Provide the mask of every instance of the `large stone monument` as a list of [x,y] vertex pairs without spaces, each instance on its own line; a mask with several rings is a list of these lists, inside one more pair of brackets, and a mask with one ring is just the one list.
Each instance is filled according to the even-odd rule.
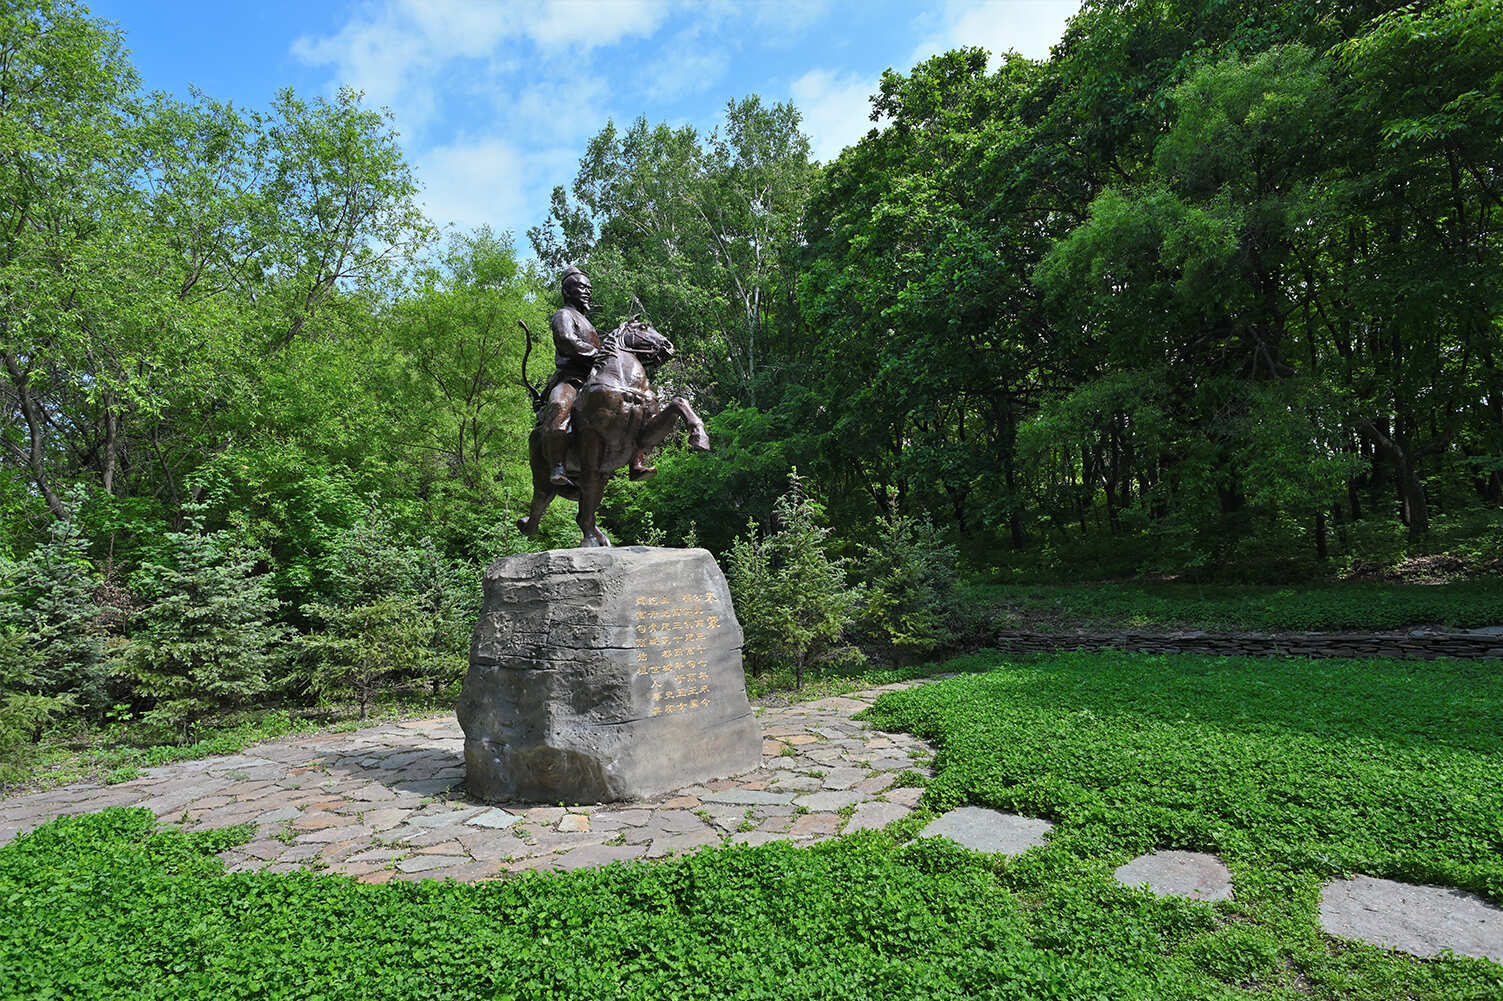
[[580,803],[640,798],[752,770],[760,764],[761,738],[745,692],[741,653],[742,639],[723,574],[705,549],[569,548],[501,558],[485,572],[483,610],[475,631],[469,668],[457,709],[464,733],[468,791],[482,799]]

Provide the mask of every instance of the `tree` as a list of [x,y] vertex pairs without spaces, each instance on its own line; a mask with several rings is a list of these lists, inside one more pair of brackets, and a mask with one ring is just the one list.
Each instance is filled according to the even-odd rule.
[[879,520],[873,543],[862,544],[853,568],[855,578],[864,584],[864,599],[859,614],[861,624],[899,652],[925,654],[951,643],[959,610],[957,599],[958,554],[955,548],[944,543],[930,520],[911,518],[894,511]]
[[[473,233],[454,237],[442,257],[389,312],[389,410],[397,420],[402,446],[413,453],[415,464],[431,471],[429,496],[434,518],[455,546],[471,544],[504,495],[531,492],[527,437],[534,415],[521,381],[524,339],[519,320],[546,339],[547,317],[541,275],[518,267],[508,234],[498,236],[483,228]],[[551,344],[537,344],[529,360],[531,381],[540,385],[551,373]]]
[[804,485],[796,470],[790,474],[788,491],[774,504],[774,532],[760,539],[755,522],[749,523],[747,533],[733,544],[728,560],[728,582],[746,639],[746,649],[754,657],[754,673],[760,673],[760,658],[777,657],[793,661],[797,688],[801,688],[811,654],[838,641],[854,618],[863,590],[846,584],[844,559],[832,557],[827,551],[830,529],[820,524],[822,511],[806,494]]
[[54,522],[47,539],[18,562],[0,560],[0,693],[61,699],[55,703],[31,702],[26,705],[79,708],[96,715],[111,703],[109,648],[94,594],[101,581],[89,557],[89,543],[73,520]]
[[780,296],[793,291],[785,252],[799,242],[804,201],[815,174],[798,112],[789,104],[768,105],[754,95],[727,105],[724,122],[702,141],[692,127],[651,126],[642,118],[622,133],[612,122],[591,140],[573,187],[574,201],[558,189],[547,225],[528,232],[539,258],[553,270],[580,263],[590,270],[604,315],[628,312],[632,296],[638,296],[657,326],[675,337],[693,392],[719,400],[754,402]]
[[269,124],[257,148],[267,176],[260,193],[261,225],[270,238],[261,258],[261,269],[268,279],[281,308],[269,344],[276,351],[295,340],[312,316],[344,285],[373,289],[385,287],[399,265],[432,236],[432,228],[413,201],[418,189],[390,123],[390,115],[362,108],[358,92],[343,87],[332,100],[320,98],[308,103],[288,88],[278,95]]
[[256,571],[256,555],[243,547],[231,532],[206,532],[196,521],[186,531],[167,535],[171,563],[147,563],[134,575],[133,584],[146,603],[134,621],[123,661],[139,695],[151,701],[144,719],[185,739],[193,725],[211,712],[243,706],[268,689],[284,664],[288,629],[276,621],[278,608],[265,575]]

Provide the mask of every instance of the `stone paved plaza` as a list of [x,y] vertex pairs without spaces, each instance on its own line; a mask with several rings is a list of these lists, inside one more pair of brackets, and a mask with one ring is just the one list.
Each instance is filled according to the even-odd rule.
[[241,753],[154,768],[135,780],[111,786],[76,784],[0,801],[0,844],[56,816],[96,811],[111,806],[144,806],[162,820],[196,828],[220,828],[254,822],[257,837],[223,855],[232,871],[313,869],[347,874],[366,882],[443,877],[474,881],[529,869],[573,869],[624,859],[657,858],[723,842],[757,844],[778,839],[807,844],[866,827],[880,827],[907,814],[922,794],[918,787],[894,785],[906,769],[927,777],[932,749],[913,736],[881,732],[851,718],[888,687],[761,712],[762,766],[745,776],[688,787],[648,801],[587,806],[552,803],[482,803],[463,796],[463,736],[453,716],[392,723],[346,733],[291,737],[254,746]]

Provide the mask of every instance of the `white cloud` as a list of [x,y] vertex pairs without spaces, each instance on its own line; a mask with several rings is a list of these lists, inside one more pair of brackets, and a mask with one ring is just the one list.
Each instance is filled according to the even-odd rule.
[[963,46],[982,46],[992,53],[991,67],[998,65],[1000,53],[1012,50],[1031,59],[1047,59],[1050,46],[1059,40],[1068,19],[1078,11],[1081,0],[947,0],[941,11],[922,16],[915,21],[916,28],[924,33],[910,60],[914,65],[935,55]]
[[861,139],[874,125],[869,116],[871,110],[870,97],[878,91],[877,82],[854,74],[838,76],[826,69],[815,69],[795,80],[791,87],[791,98],[803,117],[803,130],[811,139],[813,156],[822,163],[834,159],[842,149]]
[[415,158],[414,169],[423,186],[419,201],[427,215],[438,225],[452,224],[463,231],[486,223],[498,230],[511,230],[518,241],[519,249],[526,246],[525,228],[534,222],[538,205],[547,205],[549,178],[567,174],[577,155],[571,148],[555,147],[544,150],[521,150],[503,136],[461,136],[452,142],[426,150]]
[[525,10],[524,29],[527,35],[543,48],[584,50],[611,45],[629,37],[643,37],[653,34],[672,7],[668,0],[547,0],[542,3],[520,3],[514,9]]
[[[373,104],[391,106],[403,128],[420,134],[438,111],[442,94],[465,86],[464,80],[493,75],[498,63],[509,69],[516,65],[515,45],[529,40],[546,56],[583,55],[632,37],[652,35],[667,15],[676,0],[514,0],[505,4],[480,0],[383,0],[351,18],[339,31],[324,37],[301,36],[293,42],[292,53],[306,64],[333,67],[334,83],[362,90]],[[456,84],[456,61],[479,62],[465,71]]]

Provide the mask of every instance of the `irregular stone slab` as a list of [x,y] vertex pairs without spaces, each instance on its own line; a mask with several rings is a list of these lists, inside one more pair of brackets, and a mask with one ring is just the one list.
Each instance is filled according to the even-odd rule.
[[1145,886],[1158,896],[1178,896],[1205,901],[1229,900],[1234,898],[1230,873],[1216,856],[1204,853],[1171,850],[1142,855],[1115,870],[1115,878],[1126,886]]
[[742,635],[722,572],[706,550],[634,547],[555,550],[503,558],[485,571],[484,606],[473,637],[470,665],[456,711],[464,732],[468,791],[484,799],[583,802],[642,799],[695,783],[749,772],[761,763],[761,735],[746,696],[741,657]]
[[786,834],[778,834],[756,831],[735,833],[731,838],[731,843],[735,845],[744,845],[757,846],[778,841],[788,841],[792,839]]
[[910,807],[916,806],[924,791],[922,787],[901,787],[894,789],[890,789],[883,794],[887,801]]
[[802,806],[812,811],[822,811],[837,810],[860,802],[867,797],[858,792],[848,791],[826,791],[800,796],[795,800],[796,806]]
[[1043,844],[1045,835],[1055,826],[1048,821],[977,807],[961,807],[943,815],[932,822],[920,833],[924,837],[943,836],[972,850],[991,853],[1017,854]]
[[811,813],[797,817],[785,833],[792,838],[825,837],[835,834],[839,826],[839,815],[832,813]]
[[257,825],[277,823],[287,820],[292,820],[301,816],[303,810],[296,806],[287,806],[260,814],[254,819]]
[[573,849],[563,855],[554,857],[554,867],[563,870],[569,870],[601,866],[619,861],[630,861],[641,857],[646,849],[643,845],[591,845]]
[[398,782],[393,785],[392,789],[403,792],[408,792],[420,795],[434,795],[445,792],[454,786],[458,782],[457,778],[448,778]]
[[793,802],[795,794],[791,792],[782,793],[740,788],[730,788],[725,790],[709,792],[700,799],[705,803],[736,805],[756,805],[787,804]]
[[646,858],[659,858],[674,854],[691,851],[709,845],[717,845],[721,843],[721,838],[708,828],[701,831],[678,835],[663,836],[652,840],[646,854]]
[[1334,936],[1356,939],[1419,956],[1433,956],[1447,949],[1457,954],[1489,959],[1503,964],[1503,910],[1468,892],[1440,886],[1407,884],[1389,880],[1360,876],[1330,883],[1323,888],[1319,913],[1323,930]]
[[396,865],[397,869],[404,873],[414,873],[466,864],[472,861],[468,856],[459,856],[430,854],[417,856],[399,861]]
[[481,812],[481,808],[472,808],[443,813],[409,817],[407,822],[413,826],[425,828],[439,828],[451,826],[462,823],[468,818]]
[[466,825],[492,829],[503,829],[511,826],[521,821],[521,817],[499,809],[491,809],[465,820]]
[[889,824],[907,815],[910,811],[907,807],[891,802],[885,803],[876,801],[860,804],[852,815],[844,830],[847,834],[866,829],[880,830]]

